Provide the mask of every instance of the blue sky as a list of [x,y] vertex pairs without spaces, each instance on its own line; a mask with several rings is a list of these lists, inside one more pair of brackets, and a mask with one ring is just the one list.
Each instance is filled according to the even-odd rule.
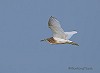
[[[99,34],[100,28],[100,1],[98,0],[0,0],[0,73],[77,73],[99,73],[100,71],[100,56],[99,58],[100,52],[100,38],[100,32]],[[48,27],[47,23],[50,16],[54,16],[60,21],[62,28],[66,31],[68,31],[77,30],[78,34],[75,35],[70,39],[78,43],[81,46],[66,45],[68,44],[62,45],[51,45],[45,42],[40,42],[40,40],[44,38],[51,37],[52,33]],[[94,69],[92,70],[69,70],[68,67],[91,67]]]

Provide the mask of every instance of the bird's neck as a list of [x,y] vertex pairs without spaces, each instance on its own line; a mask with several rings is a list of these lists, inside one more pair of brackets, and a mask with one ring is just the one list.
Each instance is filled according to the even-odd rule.
[[56,41],[52,36],[51,38],[47,38],[47,41],[50,43],[56,43]]

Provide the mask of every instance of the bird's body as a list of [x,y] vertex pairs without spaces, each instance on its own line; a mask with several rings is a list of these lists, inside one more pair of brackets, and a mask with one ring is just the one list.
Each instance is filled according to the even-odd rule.
[[45,40],[51,44],[61,44],[62,42],[62,44],[68,41],[63,39],[58,38],[50,37],[52,38],[48,38]]
[[78,33],[76,31],[66,32],[64,32],[64,31],[61,27],[59,22],[56,18],[51,16],[49,19],[48,24],[49,29],[50,28],[53,33],[53,37],[42,40],[40,41],[46,41],[50,43],[51,44],[70,44],[80,46],[78,44],[69,40],[70,39],[72,35]]

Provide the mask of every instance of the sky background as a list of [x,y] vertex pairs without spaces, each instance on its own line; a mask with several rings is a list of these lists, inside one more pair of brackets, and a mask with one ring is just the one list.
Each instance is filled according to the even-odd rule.
[[[0,73],[100,73],[100,0],[0,0]],[[76,31],[79,32],[70,39],[76,42],[81,46],[66,45],[68,44],[60,45],[51,45],[45,42],[40,42],[40,40],[52,36],[52,33],[48,27],[48,20],[50,16],[54,16],[60,21],[62,28],[66,31],[78,30]],[[68,67],[88,67],[88,68],[92,67],[94,69],[92,70],[69,70]]]

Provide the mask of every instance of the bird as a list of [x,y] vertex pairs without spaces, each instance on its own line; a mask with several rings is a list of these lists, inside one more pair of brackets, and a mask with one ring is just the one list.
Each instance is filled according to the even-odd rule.
[[70,44],[78,46],[80,45],[76,43],[70,40],[69,40],[73,35],[77,33],[78,32],[74,30],[69,32],[64,32],[64,31],[61,26],[59,21],[57,20],[58,19],[53,16],[52,15],[49,19],[48,24],[48,26],[51,30],[53,35],[52,37],[41,40],[41,41],[45,41],[49,43],[50,44]]

